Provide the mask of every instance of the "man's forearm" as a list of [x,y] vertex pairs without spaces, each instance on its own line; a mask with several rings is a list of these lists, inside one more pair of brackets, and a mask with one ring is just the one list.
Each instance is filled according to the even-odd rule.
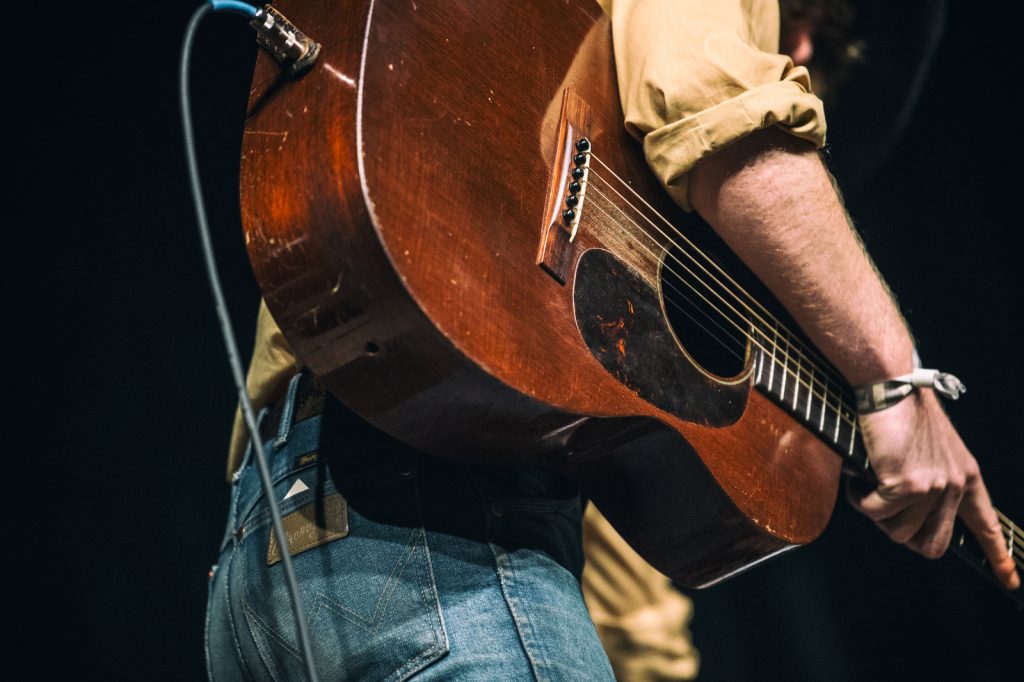
[[780,300],[814,342],[853,385],[904,374],[911,369],[913,342],[895,303],[853,231],[839,197],[817,153],[805,142],[770,128],[742,140],[700,162],[691,174],[690,195],[695,208]]

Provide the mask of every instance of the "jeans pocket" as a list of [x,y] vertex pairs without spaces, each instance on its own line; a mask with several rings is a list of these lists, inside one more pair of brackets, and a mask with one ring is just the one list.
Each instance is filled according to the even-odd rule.
[[[399,680],[413,674],[449,651],[423,527],[415,524],[398,524],[365,516],[348,504],[348,535],[298,553],[292,557],[318,672],[324,680]],[[272,527],[269,522],[248,529],[238,548],[241,605],[248,628],[270,679],[301,679],[304,670],[297,638],[290,597],[282,563],[266,564]],[[298,496],[281,514],[313,502],[313,495],[332,495],[333,485]]]

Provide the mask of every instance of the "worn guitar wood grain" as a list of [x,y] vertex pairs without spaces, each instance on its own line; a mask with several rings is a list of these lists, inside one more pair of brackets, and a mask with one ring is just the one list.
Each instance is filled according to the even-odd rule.
[[[718,390],[694,391],[685,418],[656,406],[619,381],[594,357],[578,329],[574,309],[576,267],[588,249],[604,249],[655,289],[668,241],[614,215],[621,198],[610,192],[586,200],[564,285],[539,265],[564,92],[571,88],[592,108],[590,137],[595,155],[676,225],[693,222],[672,205],[645,166],[639,145],[623,131],[607,20],[593,2],[364,2],[281,2],[277,6],[324,45],[314,70],[295,82],[280,78],[275,63],[261,54],[255,71],[243,149],[241,191],[246,240],[258,280],[271,311],[297,353],[339,399],[381,429],[426,452],[461,459],[545,463],[574,477],[632,545],[665,573],[688,585],[706,584],[789,546],[808,542],[824,530],[838,490],[840,460],[810,433],[750,386],[749,371],[726,382],[745,387],[744,408],[729,424],[700,417],[717,411]],[[625,336],[622,353],[634,350]],[[680,347],[679,362],[691,362]]]

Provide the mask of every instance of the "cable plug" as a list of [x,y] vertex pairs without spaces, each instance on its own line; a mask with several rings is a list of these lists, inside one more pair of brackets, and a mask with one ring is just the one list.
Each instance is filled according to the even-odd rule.
[[257,42],[271,53],[284,68],[293,76],[302,73],[311,67],[319,56],[321,45],[296,28],[285,16],[271,6],[266,5],[252,16],[249,23],[257,32]]

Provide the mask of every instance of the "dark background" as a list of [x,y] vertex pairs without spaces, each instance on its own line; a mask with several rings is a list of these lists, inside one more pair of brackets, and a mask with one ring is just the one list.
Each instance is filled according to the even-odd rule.
[[[227,504],[224,463],[234,395],[203,271],[187,189],[178,111],[176,74],[180,40],[193,3],[168,2],[97,13],[34,17],[35,27],[9,54],[9,109],[18,121],[7,131],[10,220],[4,262],[8,281],[8,358],[14,379],[8,436],[10,547],[5,564],[13,574],[14,635],[10,667],[32,666],[32,677],[60,677],[74,672],[99,679],[199,679],[204,675],[202,641],[207,571],[217,552]],[[952,370],[970,387],[968,396],[948,409],[978,458],[998,506],[1024,521],[1019,390],[1022,381],[1017,320],[1024,294],[1017,276],[1020,251],[1018,94],[1021,63],[1018,28],[979,2],[951,5],[946,34],[905,135],[864,182],[846,190],[850,210],[918,336],[927,365]],[[695,637],[704,657],[704,680],[1017,679],[1024,621],[997,592],[953,558],[930,562],[897,547],[840,501],[834,521],[821,540],[709,591],[696,593]],[[237,158],[254,46],[247,28],[234,16],[213,16],[201,28],[195,59],[194,100],[205,186],[220,260],[239,339],[249,343],[258,296],[242,245],[237,203]],[[832,137],[841,182],[842,159],[871,153],[869,137],[837,133]],[[857,106],[884,106],[886,94],[858,94]]]

